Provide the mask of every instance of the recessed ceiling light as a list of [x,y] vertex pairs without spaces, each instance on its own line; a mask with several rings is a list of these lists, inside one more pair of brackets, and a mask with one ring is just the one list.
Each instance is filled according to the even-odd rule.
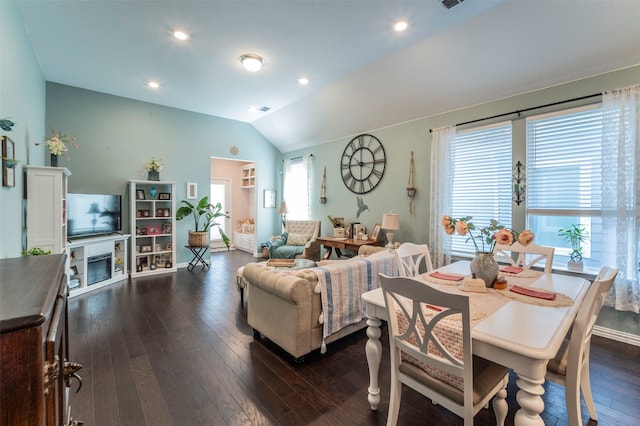
[[405,21],[399,21],[394,24],[394,30],[398,31],[399,32],[406,30],[408,27],[408,23]]
[[258,55],[254,54],[245,54],[240,56],[240,60],[246,70],[250,72],[256,72],[260,70],[266,63],[265,59]]
[[175,38],[179,39],[180,40],[185,40],[189,39],[189,34],[181,30],[174,30],[173,34]]
[[253,112],[252,113],[257,111],[257,107],[252,105],[253,106],[249,106],[248,109],[249,112]]
[[309,79],[306,77],[300,77],[298,80],[299,84],[302,85],[307,85],[309,83]]
[[158,82],[154,81],[148,81],[147,86],[148,84],[148,87],[156,89],[157,88],[160,86]]

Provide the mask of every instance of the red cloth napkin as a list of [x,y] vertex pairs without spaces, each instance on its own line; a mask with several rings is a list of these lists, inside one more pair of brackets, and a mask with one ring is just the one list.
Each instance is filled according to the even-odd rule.
[[445,274],[437,271],[429,274],[431,277],[444,280],[451,281],[460,281],[464,279],[464,277],[460,275],[453,275]]
[[440,306],[428,304],[425,304],[425,306],[429,309],[440,312],[440,311],[444,310],[444,308]]
[[536,298],[548,300],[556,300],[556,293],[543,291],[535,290],[514,285],[510,289],[510,291],[520,294]]
[[516,274],[517,274],[523,271],[523,268],[514,266],[510,266],[500,269],[501,272]]

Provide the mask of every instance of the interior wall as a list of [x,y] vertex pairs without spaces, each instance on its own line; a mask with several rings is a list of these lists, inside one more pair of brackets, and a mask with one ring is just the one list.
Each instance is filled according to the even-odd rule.
[[[128,180],[141,179],[146,175],[141,165],[154,157],[161,159],[165,167],[160,173],[160,180],[176,182],[176,203],[186,198],[186,182],[197,182],[199,198],[208,193],[211,179],[211,158],[242,159],[249,161],[259,161],[263,165],[258,171],[258,182],[260,187],[275,184],[275,165],[281,164],[281,153],[249,124],[168,107],[133,100],[54,83],[47,83],[46,104],[46,125],[77,138],[78,149],[71,149],[68,156],[72,159],[64,164],[72,173],[69,182],[69,192],[76,192],[128,194]],[[184,220],[177,223],[177,246],[182,247],[187,244],[190,221]],[[189,261],[189,253],[186,248],[177,251],[177,264]],[[123,217],[126,232],[130,232],[127,201],[123,207],[127,213]],[[258,240],[267,239],[271,232],[266,228]],[[264,218],[264,224],[272,222],[271,218]]]
[[22,250],[26,250],[26,225],[24,213],[25,205],[23,200],[24,186],[23,171],[26,164],[43,165],[43,149],[42,144],[45,131],[44,123],[45,109],[45,81],[16,7],[14,1],[0,1],[0,119],[10,118],[15,124],[10,131],[0,130],[0,134],[8,137],[13,141],[15,152],[14,158],[20,162],[15,169],[15,187],[0,186],[0,258],[20,257]]

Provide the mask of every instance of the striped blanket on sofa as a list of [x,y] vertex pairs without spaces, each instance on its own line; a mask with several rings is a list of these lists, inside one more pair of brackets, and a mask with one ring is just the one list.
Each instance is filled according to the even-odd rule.
[[389,251],[381,251],[364,258],[359,257],[319,267],[312,269],[318,278],[318,286],[321,296],[323,316],[323,342],[321,352],[326,352],[326,346],[324,341],[328,336],[347,326],[361,321],[365,316],[364,306],[361,299],[361,295],[370,290],[380,287],[378,274],[382,273],[392,276],[398,275],[398,266],[395,252]]

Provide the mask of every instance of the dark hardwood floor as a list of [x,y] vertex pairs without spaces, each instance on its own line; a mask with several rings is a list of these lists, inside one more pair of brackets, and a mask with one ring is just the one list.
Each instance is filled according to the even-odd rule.
[[[83,364],[81,392],[71,394],[72,416],[88,425],[371,425],[384,425],[387,417],[389,390],[389,355],[385,351],[381,367],[382,402],[377,412],[371,411],[367,401],[368,372],[364,351],[366,336],[364,330],[342,341],[329,345],[326,355],[314,353],[301,365],[296,365],[268,342],[254,340],[251,328],[246,324],[246,302],[243,307],[234,281],[237,267],[256,259],[240,250],[212,254],[212,270],[189,272],[181,268],[177,273],[130,280],[74,298],[69,300],[69,325],[71,360]],[[640,422],[640,349],[594,336],[592,348],[592,386],[601,425],[634,425]],[[461,420],[412,391],[404,388],[399,425],[462,425]],[[545,403],[544,421],[548,425],[567,425],[563,386],[547,382],[543,398]],[[512,374],[508,390],[509,415],[506,423],[512,425],[517,404],[515,378]],[[476,416],[475,425],[494,425],[495,419],[492,410],[483,410]],[[381,341],[388,351],[386,326]],[[583,403],[583,419],[589,420]]]

